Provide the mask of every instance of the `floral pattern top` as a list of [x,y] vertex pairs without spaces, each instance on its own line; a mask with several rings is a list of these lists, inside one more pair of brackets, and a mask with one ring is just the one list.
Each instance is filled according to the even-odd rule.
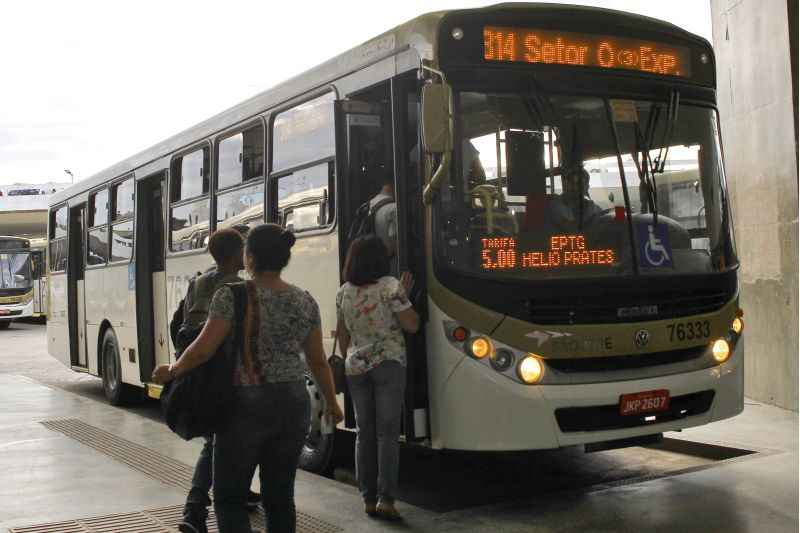
[[346,375],[362,375],[386,360],[394,360],[405,366],[406,362],[404,337],[398,320],[395,314],[411,307],[405,291],[398,279],[386,275],[373,284],[357,286],[348,282],[341,286],[337,294],[337,318],[347,327],[351,340],[346,359]]
[[[250,283],[248,293],[249,304],[244,329],[245,338],[250,342],[240,353],[234,373],[234,385],[239,386],[249,386],[273,383],[302,381],[307,367],[302,346],[313,329],[320,326],[320,316],[318,304],[308,292],[292,285],[284,289],[261,288]],[[232,323],[235,319],[233,291],[224,285],[215,294],[209,310],[209,318],[223,319]]]

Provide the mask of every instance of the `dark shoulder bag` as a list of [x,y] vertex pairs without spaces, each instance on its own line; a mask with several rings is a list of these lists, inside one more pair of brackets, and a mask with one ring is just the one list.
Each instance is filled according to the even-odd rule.
[[165,385],[161,395],[161,405],[165,420],[170,429],[185,440],[214,434],[223,428],[228,419],[233,400],[233,374],[244,336],[244,322],[247,309],[247,296],[244,283],[225,284],[232,290],[234,298],[234,322],[226,339],[215,354],[205,363],[195,368],[186,374],[169,382]]
[[328,363],[330,367],[332,374],[335,387],[335,391],[337,394],[344,393],[347,388],[345,359],[342,357],[336,354],[336,350],[338,341],[338,327],[335,335],[333,348],[331,356],[328,359]]

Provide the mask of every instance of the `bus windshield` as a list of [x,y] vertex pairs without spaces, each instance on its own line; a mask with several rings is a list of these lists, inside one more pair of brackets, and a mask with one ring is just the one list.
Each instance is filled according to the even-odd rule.
[[0,290],[5,289],[26,289],[32,287],[32,274],[30,256],[30,252],[0,252]]
[[453,269],[480,276],[533,279],[713,273],[729,269],[736,264],[715,111],[709,107],[645,100],[609,100],[601,97],[465,92],[456,95],[458,137],[450,182],[442,188],[437,215],[437,250],[441,261]]

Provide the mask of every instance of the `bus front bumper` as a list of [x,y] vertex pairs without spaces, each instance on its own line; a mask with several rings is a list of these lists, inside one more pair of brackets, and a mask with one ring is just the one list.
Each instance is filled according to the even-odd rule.
[[[743,410],[743,338],[738,342],[730,359],[724,364],[693,372],[635,380],[573,385],[558,385],[526,386],[490,371],[486,366],[467,358],[453,371],[439,397],[432,414],[432,446],[436,448],[495,451],[545,449],[620,439],[677,430],[700,425],[734,416]],[[619,415],[618,406],[622,395],[661,389],[668,389],[673,413],[660,414],[651,422],[635,415],[636,420]]]
[[0,305],[0,320],[13,320],[33,316],[34,312],[34,307],[32,299],[31,301],[25,304],[15,305]]

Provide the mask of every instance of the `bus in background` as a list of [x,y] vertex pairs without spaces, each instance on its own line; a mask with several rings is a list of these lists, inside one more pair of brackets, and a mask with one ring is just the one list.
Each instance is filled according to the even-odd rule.
[[47,292],[46,287],[45,249],[46,239],[31,239],[9,236],[0,236],[0,329],[7,329],[13,320],[31,317],[45,317]]
[[[48,324],[48,352],[74,369],[102,376],[107,398],[116,405],[144,391],[157,398],[161,388],[149,382],[154,366],[175,360],[167,325],[191,278],[212,264],[206,248],[209,232],[238,223],[281,223],[298,236],[285,278],[310,291],[320,305],[324,338],[330,348],[336,323],[335,298],[355,212],[379,190],[387,175],[394,179],[398,221],[396,268],[413,272],[417,281],[413,298],[426,323],[421,333],[410,338],[403,425],[404,441],[433,448],[487,451],[543,449],[582,444],[595,450],[657,439],[662,433],[733,417],[743,409],[743,323],[738,301],[738,270],[716,112],[714,55],[708,41],[661,21],[611,10],[574,6],[517,3],[422,15],[52,196],[49,224],[51,319]],[[309,470],[325,470],[337,435],[321,433],[319,394],[310,376],[306,379],[313,414],[301,464]],[[350,408],[340,430],[356,427]],[[284,50],[264,50],[263,61]]]

